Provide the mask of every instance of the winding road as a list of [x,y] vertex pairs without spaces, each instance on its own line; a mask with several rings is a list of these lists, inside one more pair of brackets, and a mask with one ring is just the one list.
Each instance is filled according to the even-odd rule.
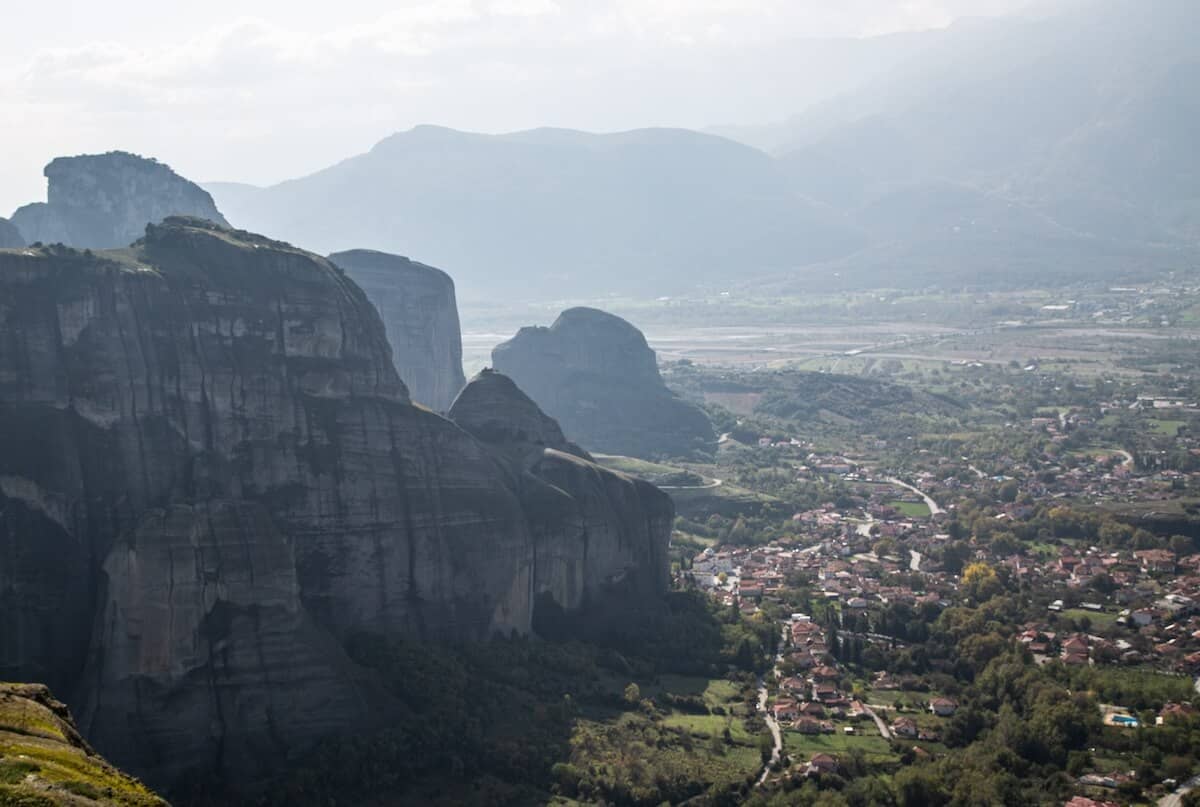
[[1200,775],[1190,779],[1182,784],[1173,792],[1159,799],[1157,803],[1158,807],[1182,807],[1182,801],[1184,796],[1191,791],[1200,787]]
[[770,760],[765,765],[755,785],[760,787],[765,783],[772,769],[780,760],[782,753],[783,740],[780,726],[772,714],[767,710],[768,690],[765,679],[760,676],[759,681],[759,710],[764,712],[764,720],[773,738],[774,744]]
[[[773,746],[771,758],[765,765],[756,783],[756,787],[761,787],[766,781],[772,769],[782,759],[783,745],[783,740],[781,728],[771,712],[767,710],[767,705],[769,696],[767,683],[765,677],[760,676],[758,680],[758,710],[764,713],[764,720],[773,738]],[[776,679],[780,678],[780,665],[783,660],[784,648],[788,640],[788,626],[785,622],[781,627],[781,639],[779,647],[771,673]]]
[[885,480],[890,483],[906,489],[920,496],[930,511],[931,516],[935,516],[945,512],[929,495],[915,487],[895,477],[889,477]]

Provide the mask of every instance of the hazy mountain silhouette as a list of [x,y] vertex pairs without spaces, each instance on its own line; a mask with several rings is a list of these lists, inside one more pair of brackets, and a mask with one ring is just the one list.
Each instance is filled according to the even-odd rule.
[[798,195],[769,155],[726,139],[682,130],[653,129],[603,135],[549,128],[492,137],[424,125],[386,139],[367,152],[312,175],[264,189],[216,183],[207,186],[232,221],[324,252],[360,246],[415,255],[452,273],[462,295],[555,296],[617,292],[671,293],[707,280],[724,283],[732,272],[777,270],[847,254],[865,243],[860,233],[839,214]]
[[1040,19],[1001,19],[955,27],[930,42],[930,47],[888,78],[816,106],[789,122],[790,138],[780,157],[799,191],[870,220],[869,205],[898,186],[945,181],[962,184],[1031,209],[1069,231],[1083,235],[1129,241],[1192,243],[1200,232],[1200,164],[1192,154],[1200,132],[1200,98],[1195,91],[1200,70],[1193,37],[1200,24],[1200,5],[1192,0],[1101,0],[1064,5],[1060,14]]

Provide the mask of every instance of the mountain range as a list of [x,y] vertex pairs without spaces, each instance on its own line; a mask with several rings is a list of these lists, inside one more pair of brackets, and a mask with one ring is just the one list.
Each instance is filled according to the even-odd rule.
[[488,136],[425,126],[391,136],[368,151],[311,175],[265,188],[219,183],[207,185],[230,220],[327,252],[361,245],[420,256],[452,272],[465,299],[529,297],[549,299],[610,293],[668,294],[740,284],[793,293],[843,286],[961,286],[1142,276],[1194,265],[1200,256],[1200,168],[1189,152],[1200,133],[1200,104],[1193,90],[1200,71],[1189,34],[1200,26],[1200,5],[1188,0],[1095,0],[1061,5],[1039,16],[976,20],[939,31],[859,42],[851,52],[889,69],[856,71],[846,90],[772,126],[716,129],[746,142],[683,130],[653,129],[602,135],[553,128]]

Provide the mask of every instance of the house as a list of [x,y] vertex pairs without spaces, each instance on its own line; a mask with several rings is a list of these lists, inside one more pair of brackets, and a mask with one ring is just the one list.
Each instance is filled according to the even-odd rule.
[[883,691],[893,691],[900,688],[900,684],[890,672],[882,671],[876,674],[872,682],[872,688]]
[[830,774],[838,772],[838,762],[836,758],[828,754],[819,753],[812,756],[809,763],[807,771],[808,775],[821,774]]
[[780,684],[781,689],[793,695],[800,695],[807,691],[808,684],[802,679],[796,676],[792,676],[783,680]]
[[1155,549],[1134,552],[1134,556],[1141,562],[1144,571],[1171,573],[1175,572],[1176,560],[1175,553],[1164,549]]
[[801,715],[820,719],[825,717],[825,708],[821,703],[815,702],[807,702],[802,704],[799,711]]
[[1105,801],[1098,801],[1090,798],[1077,796],[1064,803],[1064,807],[1120,807],[1116,803]]
[[1156,720],[1156,725],[1161,725],[1166,722],[1172,720],[1185,720],[1194,717],[1200,713],[1200,709],[1190,703],[1186,702],[1184,703],[1167,703],[1160,712]]
[[822,729],[821,722],[815,718],[804,716],[795,721],[793,728],[800,733],[808,735],[816,735],[821,733]]
[[798,705],[794,701],[788,700],[778,700],[771,709],[776,720],[781,721],[789,721],[794,720],[798,717],[799,713]]
[[1088,663],[1089,655],[1089,647],[1086,640],[1078,636],[1073,636],[1062,643],[1062,659],[1065,664],[1076,665],[1083,665]]
[[893,722],[891,726],[892,732],[898,736],[909,738],[917,738],[919,731],[916,721],[909,717],[900,717]]
[[1155,615],[1154,611],[1147,609],[1140,609],[1130,613],[1130,617],[1136,627],[1144,627],[1149,625],[1154,621]]
[[828,702],[829,701],[836,700],[839,696],[837,689],[831,685],[827,684],[819,684],[814,687],[814,696],[819,700]]
[[813,717],[801,717],[794,723],[792,728],[796,729],[801,734],[821,734],[821,721]]
[[953,700],[948,698],[938,697],[931,700],[929,710],[934,714],[941,717],[948,717],[953,715],[957,710],[957,703]]

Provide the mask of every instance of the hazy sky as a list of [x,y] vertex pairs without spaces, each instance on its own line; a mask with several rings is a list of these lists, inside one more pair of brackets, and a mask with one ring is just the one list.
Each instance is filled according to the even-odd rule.
[[392,132],[425,122],[481,131],[505,131],[547,125],[606,130],[662,125],[697,127],[727,123],[758,123],[788,116],[822,86],[820,71],[798,69],[789,57],[804,54],[806,38],[853,37],[945,26],[959,17],[1002,14],[1027,5],[1029,0],[446,0],[345,0],[321,4],[282,0],[209,0],[203,3],[164,3],[160,0],[45,0],[5,8],[5,46],[0,51],[0,104],[6,121],[0,135],[0,215],[8,215],[19,203],[45,199],[41,167],[54,156],[120,148],[159,158],[192,179],[271,182],[306,173],[358,152]]

